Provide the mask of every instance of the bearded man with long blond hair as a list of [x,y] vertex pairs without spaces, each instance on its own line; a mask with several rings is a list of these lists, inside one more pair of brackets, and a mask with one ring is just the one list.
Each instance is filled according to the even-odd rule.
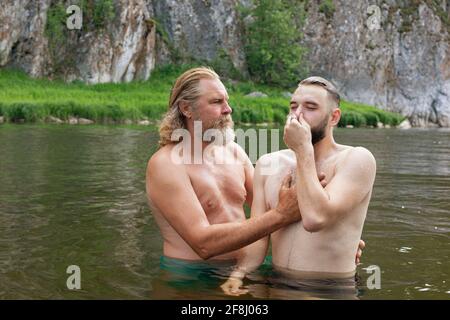
[[[298,207],[296,203],[294,190],[283,193],[283,200],[279,206],[257,219],[246,220],[243,203],[251,204],[253,198],[252,183],[254,168],[244,151],[237,143],[226,137],[232,129],[231,109],[228,94],[218,75],[211,69],[203,67],[188,70],[177,79],[172,89],[169,101],[168,111],[162,120],[160,127],[160,148],[151,158],[148,163],[146,184],[149,203],[164,240],[163,249],[163,260],[180,259],[185,261],[214,260],[226,261],[235,260],[241,248],[278,229],[299,219]],[[205,141],[204,136],[209,129],[215,129],[224,134],[221,144],[216,144],[212,141]],[[207,148],[230,160],[218,165],[203,155]],[[185,161],[175,161],[183,144],[182,150]]]

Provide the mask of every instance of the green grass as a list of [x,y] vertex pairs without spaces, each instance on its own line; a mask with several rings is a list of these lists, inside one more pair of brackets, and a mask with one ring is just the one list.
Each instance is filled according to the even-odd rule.
[[[167,66],[153,72],[151,78],[147,81],[137,81],[129,83],[113,84],[113,83],[90,85],[78,82],[68,84],[57,80],[33,79],[21,72],[10,70],[0,70],[0,114],[7,122],[40,122],[51,116],[66,120],[70,117],[79,117],[93,120],[97,123],[120,123],[126,120],[136,121],[145,119],[154,120],[159,120],[166,110],[171,87],[177,76],[186,69],[190,67]],[[274,123],[283,124],[289,109],[289,100],[281,95],[285,90],[247,82],[234,82],[223,80],[230,94],[230,104],[233,109],[233,120],[238,123]],[[376,126],[377,122],[392,125],[396,125],[403,119],[400,115],[384,111],[370,106],[348,102],[343,102],[341,108],[343,112],[340,126],[352,125],[356,127],[365,126]],[[249,98],[244,96],[253,91],[262,91],[270,96],[267,98]]]

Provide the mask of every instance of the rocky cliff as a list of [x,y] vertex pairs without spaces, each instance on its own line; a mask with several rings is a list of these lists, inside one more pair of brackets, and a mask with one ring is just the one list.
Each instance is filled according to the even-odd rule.
[[[245,60],[240,37],[240,26],[235,0],[190,1],[164,0],[125,0],[111,1],[113,12],[107,21],[95,22],[95,13],[88,16],[87,13],[96,10],[95,4],[103,1],[84,1],[89,4],[85,6],[87,12],[83,12],[83,24],[81,30],[69,30],[63,27],[60,17],[71,4],[82,6],[81,1],[37,0],[1,0],[0,11],[0,66],[11,66],[19,68],[36,77],[60,75],[69,81],[77,79],[91,83],[129,81],[139,79],[147,79],[157,64],[168,63],[181,57],[191,56],[208,61],[215,59],[218,54],[222,52],[229,56],[236,69],[245,70]],[[53,25],[63,30],[52,30]]]
[[[414,126],[450,126],[450,61],[449,12],[450,2],[442,1],[348,1],[334,0],[333,14],[328,16],[321,12],[319,3],[311,1],[305,27],[305,44],[310,50],[308,58],[312,72],[332,79],[347,99],[379,106],[385,109],[400,112],[408,117]],[[367,10],[373,3],[378,4],[375,10]]]
[[[210,61],[226,55],[237,70],[245,71],[245,55],[243,49],[242,26],[236,6],[239,2],[248,5],[249,0],[120,0],[116,1],[0,0],[0,67],[17,67],[36,77],[48,77],[61,76],[69,81],[77,79],[91,83],[128,81],[149,78],[155,66],[189,57]],[[446,0],[410,1],[375,1],[311,0],[307,2],[307,18],[303,29],[304,37],[303,43],[309,50],[307,59],[310,73],[325,76],[334,81],[347,99],[376,105],[388,110],[398,111],[409,117],[413,125],[420,126],[432,125],[450,127],[450,91],[449,4]],[[64,11],[70,4],[78,4],[84,9],[82,30],[61,30],[61,13],[66,18]],[[102,21],[97,13],[107,10],[112,10]],[[367,11],[373,3],[378,8]],[[103,2],[111,6],[98,7]]]

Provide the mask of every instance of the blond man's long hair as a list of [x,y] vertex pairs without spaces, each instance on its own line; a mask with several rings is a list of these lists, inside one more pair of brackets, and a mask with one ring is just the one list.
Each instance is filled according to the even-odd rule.
[[177,79],[171,91],[171,94],[169,99],[168,112],[164,115],[159,128],[159,133],[160,137],[159,144],[160,147],[176,142],[171,140],[172,132],[177,129],[186,128],[185,117],[179,109],[179,104],[183,99],[194,107],[200,95],[199,85],[200,79],[220,79],[216,72],[207,67],[200,67],[191,69],[185,72],[179,77]]

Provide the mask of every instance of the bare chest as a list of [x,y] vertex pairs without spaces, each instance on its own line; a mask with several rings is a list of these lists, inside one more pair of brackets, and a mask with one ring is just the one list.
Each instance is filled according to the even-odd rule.
[[210,220],[220,221],[227,220],[226,213],[237,212],[232,209],[241,209],[237,211],[241,211],[247,195],[245,187],[245,172],[243,166],[236,165],[218,164],[212,165],[202,164],[200,165],[190,165],[188,169],[188,173],[194,190],[206,214]]
[[[287,175],[292,175],[292,181],[296,183],[296,170],[297,163],[295,158],[292,159],[287,159],[281,163],[280,167],[276,173],[272,175],[267,177],[265,183],[264,187],[266,203],[266,208],[272,209],[276,207],[278,203],[278,195],[281,185],[283,181]],[[321,162],[322,163],[316,162],[316,171],[317,177],[322,171],[325,175],[325,178],[328,184],[332,180],[335,174],[337,158],[332,158],[327,161]]]

